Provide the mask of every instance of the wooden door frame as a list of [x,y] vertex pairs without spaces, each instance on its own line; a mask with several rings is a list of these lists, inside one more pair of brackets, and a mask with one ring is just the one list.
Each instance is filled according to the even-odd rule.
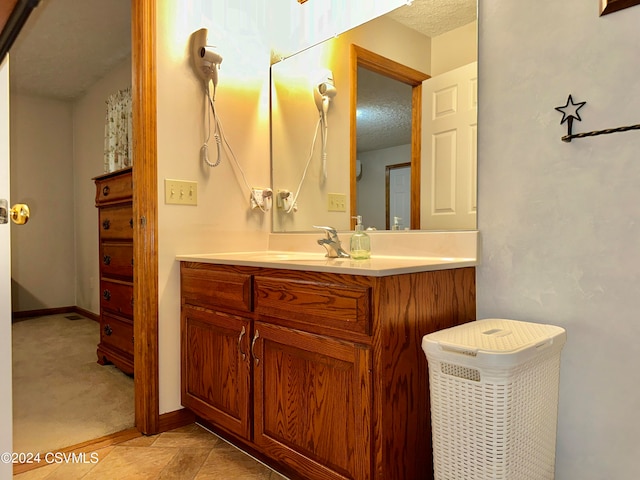
[[420,229],[420,221],[421,131],[422,103],[422,82],[431,77],[426,74],[361,47],[355,44],[351,44],[350,55],[350,171],[350,204],[351,228],[354,228],[355,223],[353,219],[357,214],[356,180],[357,128],[356,112],[357,102],[357,70],[359,66],[412,86],[412,122],[411,145],[411,210],[410,229]]
[[144,434],[156,434],[159,430],[158,322],[158,262],[157,165],[157,133],[156,42],[156,0],[131,0],[132,80],[133,129],[134,133],[133,150],[134,165],[133,170],[134,268],[134,357],[135,427]]

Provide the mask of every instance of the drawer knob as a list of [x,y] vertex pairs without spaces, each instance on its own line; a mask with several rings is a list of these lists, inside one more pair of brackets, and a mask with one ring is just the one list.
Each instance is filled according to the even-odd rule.
[[105,324],[104,329],[103,328],[105,335],[109,336],[111,335],[113,331],[109,324]]
[[106,254],[103,257],[103,264],[106,265],[110,265],[111,261],[111,259],[110,255]]
[[107,301],[109,301],[111,298],[111,294],[110,290],[106,289],[103,292],[103,298]]
[[109,195],[110,191],[110,187],[107,185],[103,187],[102,192],[105,197]]
[[105,230],[109,230],[110,228],[110,221],[109,219],[105,219],[102,224],[103,229]]
[[131,218],[129,222],[130,227],[133,228],[133,218]]

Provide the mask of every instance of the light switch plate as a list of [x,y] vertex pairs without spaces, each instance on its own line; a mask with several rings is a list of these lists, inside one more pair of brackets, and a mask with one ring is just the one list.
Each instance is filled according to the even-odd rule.
[[334,193],[328,193],[328,211],[341,212],[346,212],[346,194]]
[[165,204],[190,205],[197,205],[197,182],[169,179],[165,179]]

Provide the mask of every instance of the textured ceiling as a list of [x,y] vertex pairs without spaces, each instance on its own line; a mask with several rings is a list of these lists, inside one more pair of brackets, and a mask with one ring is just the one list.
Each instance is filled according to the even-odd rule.
[[408,85],[363,68],[359,67],[357,72],[358,78],[357,140],[357,152],[363,152],[407,144],[411,143],[412,107],[412,87]]
[[477,14],[477,4],[476,0],[414,0],[410,7],[401,7],[388,14],[393,19],[430,37],[434,37],[456,28],[463,26],[476,20]]
[[10,52],[11,61],[10,76],[12,90],[66,100],[74,99],[81,95],[93,84],[130,54],[130,0],[42,0],[30,16]]

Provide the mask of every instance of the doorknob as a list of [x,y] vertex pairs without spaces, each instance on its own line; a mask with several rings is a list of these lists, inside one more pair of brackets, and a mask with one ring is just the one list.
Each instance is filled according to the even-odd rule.
[[25,204],[15,204],[10,210],[10,215],[11,219],[14,223],[18,225],[22,225],[26,223],[29,219],[30,213],[29,207]]
[[20,225],[27,223],[30,215],[29,207],[25,204],[17,204],[10,208],[8,207],[8,203],[6,199],[0,199],[0,224],[8,223],[9,217],[15,224]]

